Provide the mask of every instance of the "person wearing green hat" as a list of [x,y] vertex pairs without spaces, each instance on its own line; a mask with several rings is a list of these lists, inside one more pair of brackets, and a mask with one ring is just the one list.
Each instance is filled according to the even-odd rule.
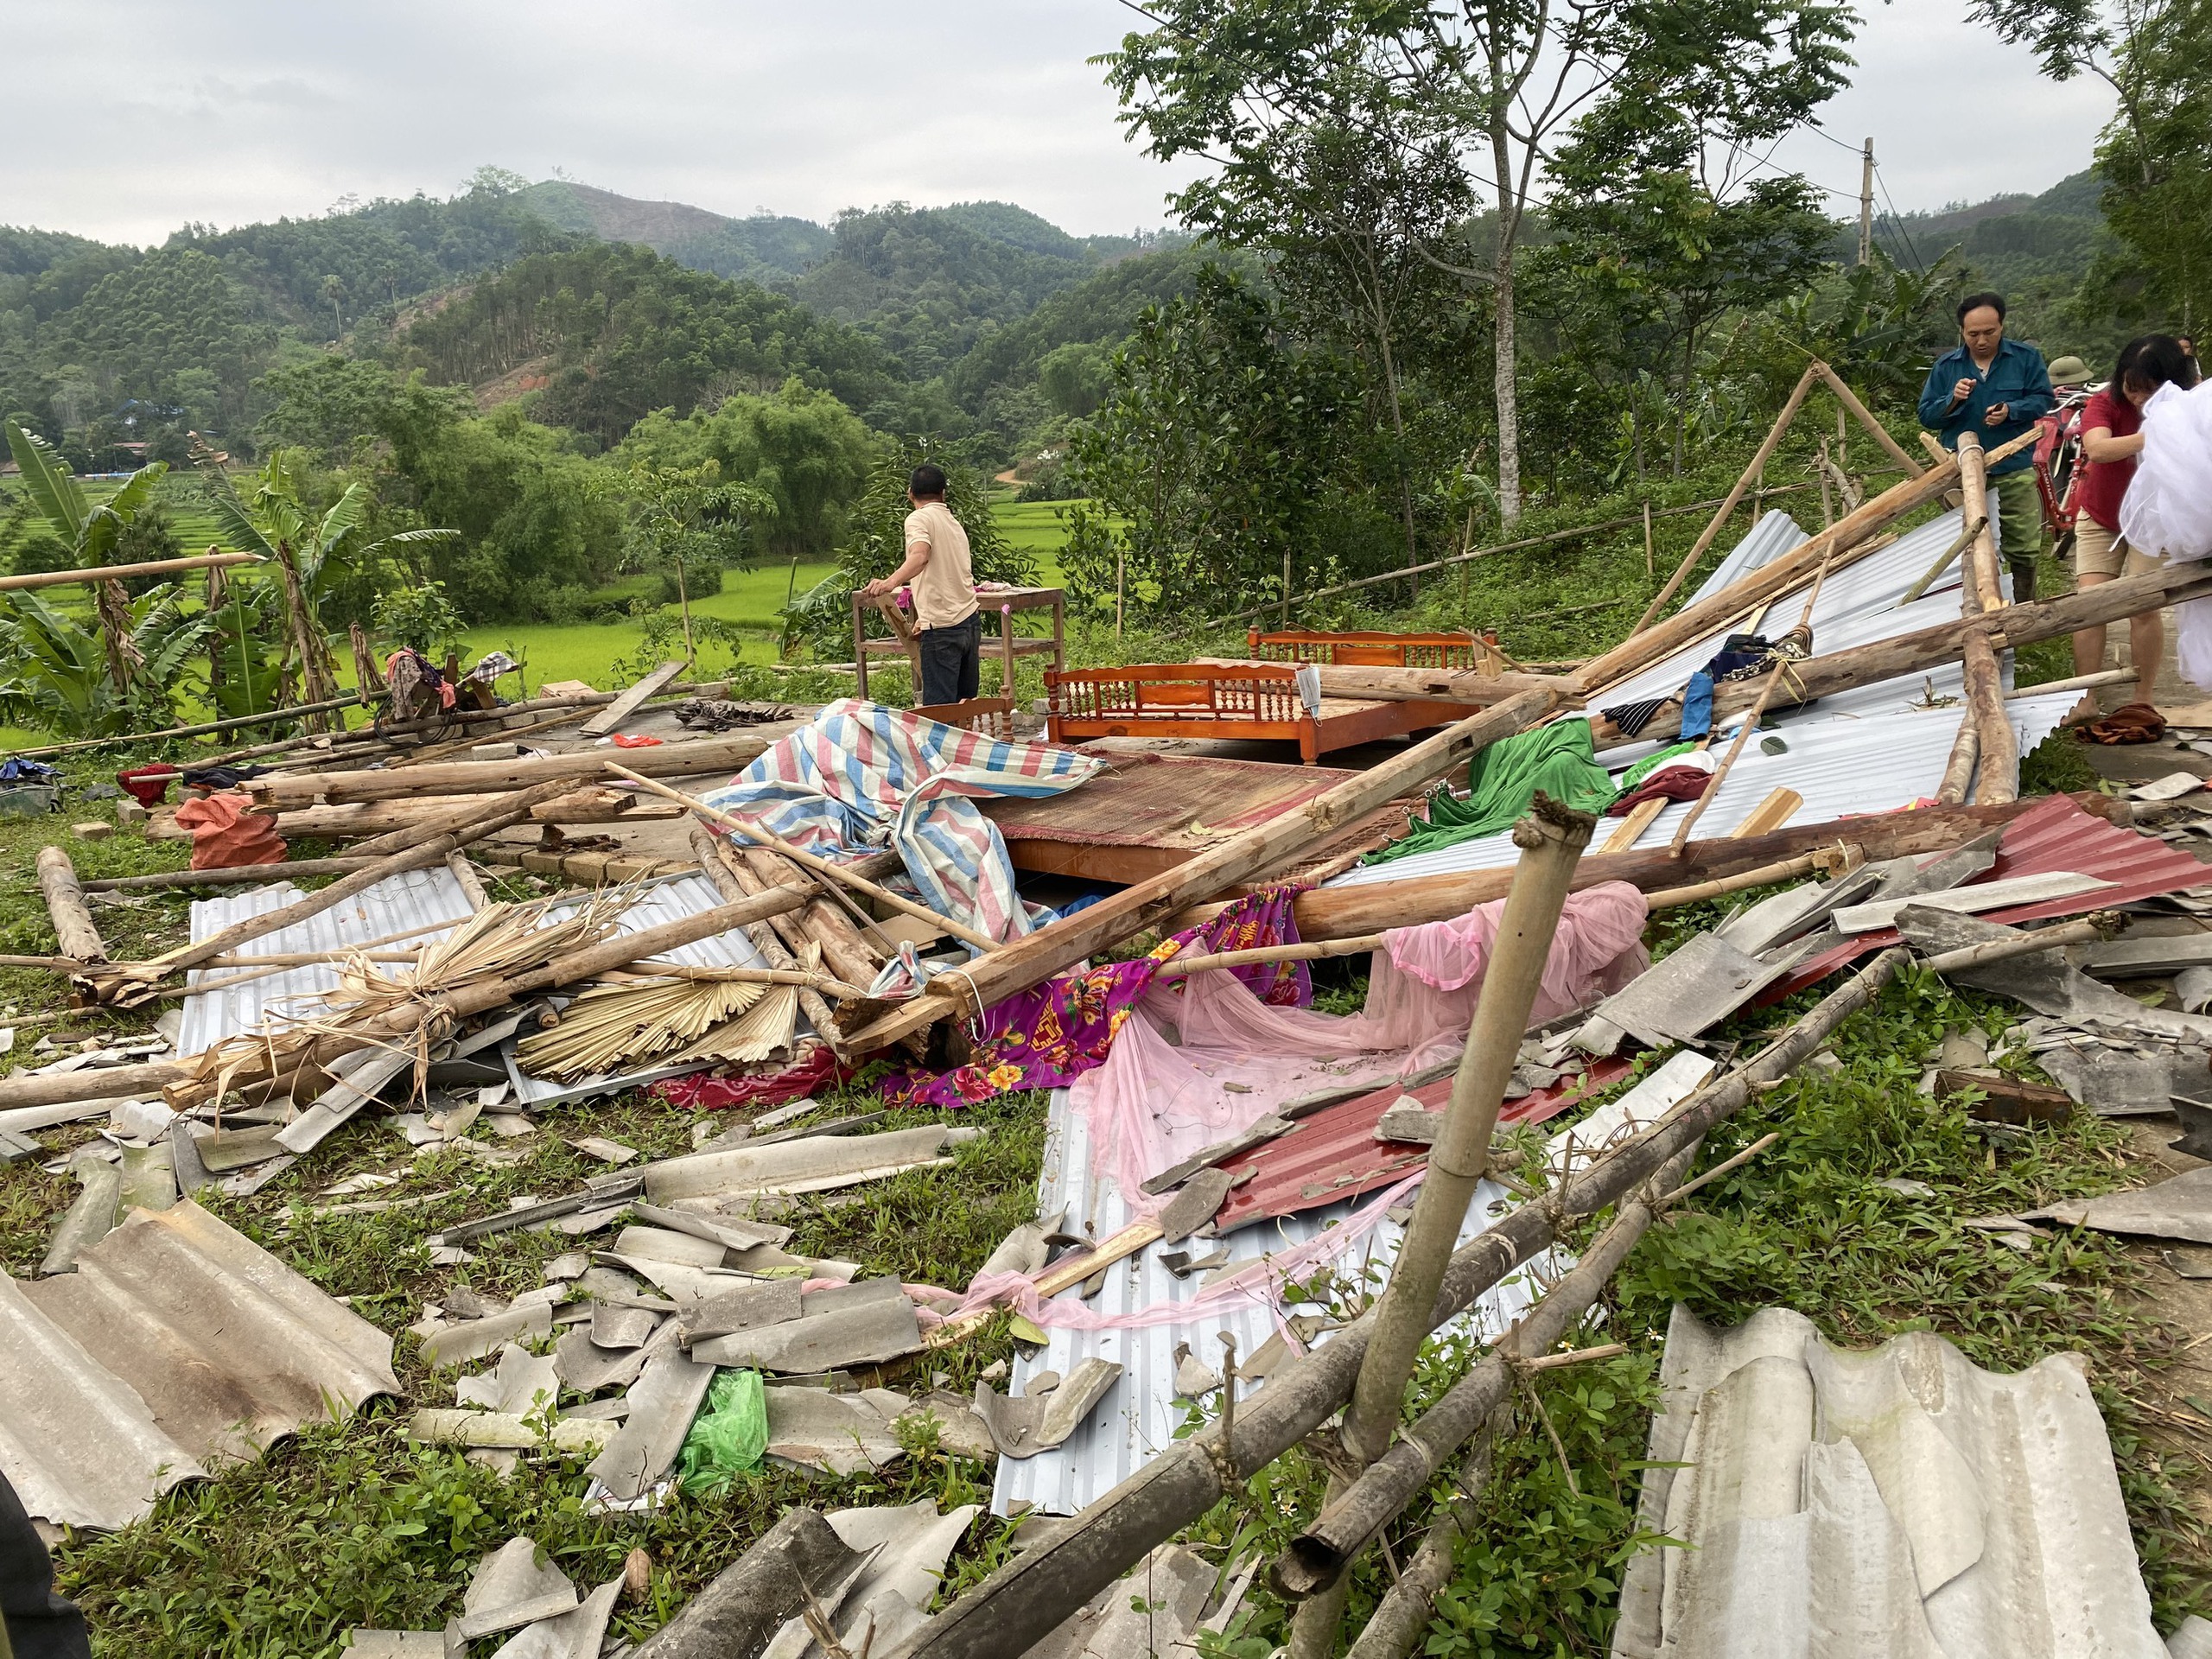
[[2047,371],[2055,394],[2062,395],[2085,388],[2093,378],[2088,366],[2081,357],[2069,353],[2051,360]]

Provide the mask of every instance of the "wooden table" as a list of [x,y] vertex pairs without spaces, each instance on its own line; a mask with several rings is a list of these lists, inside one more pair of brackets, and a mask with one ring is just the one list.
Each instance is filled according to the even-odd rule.
[[1376,701],[1324,697],[1318,710],[1308,710],[1297,688],[1295,668],[1269,664],[1196,663],[1052,671],[1046,676],[1050,701],[1048,735],[1056,743],[1106,737],[1199,738],[1295,742],[1305,764],[1312,766],[1325,753],[1454,723],[1468,714],[1465,704],[1420,700]]
[[[1001,696],[1011,701],[1015,697],[1016,658],[1024,655],[1051,655],[1055,672],[1065,668],[1065,592],[1058,588],[976,589],[980,616],[997,620],[995,633],[986,626],[982,640],[984,654],[996,653],[1003,665]],[[922,696],[917,638],[909,628],[893,639],[868,639],[866,634],[867,613],[874,609],[893,620],[893,627],[905,628],[904,616],[855,593],[851,596],[857,696],[868,699],[870,658],[905,657],[913,671],[913,696]],[[1014,617],[1018,613],[1051,610],[1051,637],[1023,635],[1015,632]]]

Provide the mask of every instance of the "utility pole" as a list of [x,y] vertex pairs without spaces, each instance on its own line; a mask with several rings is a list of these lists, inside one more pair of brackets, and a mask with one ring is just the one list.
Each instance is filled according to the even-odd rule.
[[1870,264],[1872,259],[1872,208],[1875,164],[1873,139],[1870,137],[1865,140],[1863,152],[1859,238],[1857,264],[1862,267]]

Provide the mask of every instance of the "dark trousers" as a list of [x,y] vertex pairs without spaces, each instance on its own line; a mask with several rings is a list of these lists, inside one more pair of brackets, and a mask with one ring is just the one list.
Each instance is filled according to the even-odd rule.
[[980,612],[946,627],[920,630],[918,635],[921,670],[920,703],[933,707],[976,697],[980,686]]

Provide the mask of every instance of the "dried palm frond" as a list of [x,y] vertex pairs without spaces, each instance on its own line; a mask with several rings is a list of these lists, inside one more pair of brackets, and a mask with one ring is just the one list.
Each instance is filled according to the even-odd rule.
[[313,1017],[273,1014],[257,1030],[232,1037],[201,1055],[194,1080],[216,1082],[219,1096],[237,1076],[284,1078],[301,1072],[312,1083],[314,1052],[327,1039],[346,1039],[333,1046],[375,1047],[410,1055],[416,1065],[416,1093],[423,1090],[432,1047],[447,1034],[451,1021],[442,1015],[421,1022],[398,1039],[378,1037],[391,1014],[412,1001],[427,1001],[495,980],[516,977],[608,938],[640,890],[629,885],[597,893],[581,901],[564,896],[517,905],[488,905],[423,950],[411,967],[376,963],[365,950],[345,958],[340,986],[321,999],[330,1011]]
[[[527,1036],[518,1046],[517,1060],[529,1074],[566,1081],[606,1073],[683,1048],[764,1000],[770,988],[757,982],[656,976],[597,984],[584,991],[569,1004],[552,1029]],[[796,996],[793,988],[773,988]]]

